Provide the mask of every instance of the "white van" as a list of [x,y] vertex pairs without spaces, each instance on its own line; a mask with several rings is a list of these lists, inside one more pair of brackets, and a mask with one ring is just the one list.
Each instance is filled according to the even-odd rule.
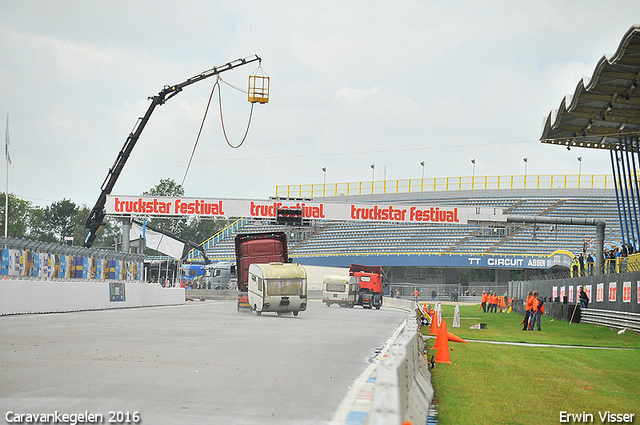
[[249,268],[248,289],[248,300],[252,309],[259,315],[263,312],[276,312],[280,314],[292,313],[297,317],[299,311],[307,310],[307,279],[306,270],[301,265],[293,263],[270,263],[268,264],[251,264]]
[[347,307],[352,308],[357,300],[359,289],[359,284],[358,277],[356,276],[326,275],[323,279],[323,297],[322,301],[329,307],[333,304],[337,304],[341,307]]

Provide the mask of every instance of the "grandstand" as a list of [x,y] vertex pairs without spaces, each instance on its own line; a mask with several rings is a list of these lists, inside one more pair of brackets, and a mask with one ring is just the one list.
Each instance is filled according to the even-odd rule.
[[[401,266],[454,267],[483,267],[479,263],[469,264],[469,258],[548,258],[556,251],[566,251],[576,254],[583,251],[583,241],[595,237],[595,228],[587,226],[511,223],[504,222],[460,225],[331,221],[314,221],[310,227],[287,227],[256,219],[244,219],[235,223],[233,231],[225,230],[225,237],[218,236],[215,243],[208,242],[204,245],[208,255],[213,261],[234,259],[234,238],[236,234],[280,230],[288,233],[290,257],[303,264],[345,267],[354,262],[392,267]],[[613,188],[547,188],[423,191],[366,194],[349,196],[315,197],[316,202],[387,202],[397,204],[426,204],[444,206],[499,208],[505,215],[574,218],[594,218],[606,220],[605,250],[616,248],[621,238],[617,202]],[[527,269],[527,263],[518,263],[518,269]],[[530,272],[541,272],[551,266],[539,268]],[[565,261],[562,265],[567,271],[569,264]]]

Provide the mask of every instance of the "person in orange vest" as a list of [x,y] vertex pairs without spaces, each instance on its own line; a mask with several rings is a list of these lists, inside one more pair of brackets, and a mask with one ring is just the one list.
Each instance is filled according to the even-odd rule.
[[488,312],[487,311],[486,309],[487,305],[488,295],[485,290],[483,292],[481,300],[481,304],[483,312],[484,313]]
[[527,296],[526,305],[526,309],[524,318],[524,322],[523,330],[527,330],[529,326],[529,322],[531,314],[531,312],[533,304],[533,295],[531,291],[529,291]]
[[532,305],[532,313],[533,315],[529,329],[529,330],[533,330],[534,326],[537,326],[537,330],[541,332],[541,316],[544,312],[543,301],[539,297],[537,291],[534,291],[533,296],[534,297]]
[[416,287],[413,294],[415,299],[415,302],[419,301],[418,300],[419,291],[418,291],[417,287]]
[[506,310],[505,296],[499,296],[501,297],[497,297],[498,302],[498,306],[500,313],[503,313],[503,308],[505,308]]

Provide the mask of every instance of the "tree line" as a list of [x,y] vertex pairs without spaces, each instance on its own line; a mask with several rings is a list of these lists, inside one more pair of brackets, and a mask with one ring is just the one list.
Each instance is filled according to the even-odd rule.
[[[84,242],[88,231],[85,227],[85,222],[91,212],[91,208],[85,205],[79,205],[66,198],[44,207],[36,206],[31,202],[20,198],[9,192],[8,199],[8,214],[7,237],[20,238],[59,244],[69,244],[80,247]],[[195,217],[187,218],[157,218],[139,216],[137,220],[147,219],[147,224],[157,229],[163,230],[197,244],[201,243],[229,224],[229,220],[223,219],[213,220],[209,219],[205,220]],[[121,242],[122,234],[122,221],[106,216],[105,223],[93,244],[93,248],[114,249],[117,240]],[[159,184],[141,194],[145,196],[184,196],[184,189],[172,179],[161,179]],[[3,219],[2,226],[4,226],[5,208],[5,193],[0,193],[0,215]]]

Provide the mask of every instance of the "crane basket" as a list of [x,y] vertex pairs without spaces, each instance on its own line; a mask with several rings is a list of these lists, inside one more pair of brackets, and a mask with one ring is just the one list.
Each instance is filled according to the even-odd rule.
[[266,76],[260,66],[254,74],[257,74],[258,69],[262,75],[249,75],[248,92],[248,101],[252,103],[259,103],[263,104],[268,103],[270,82],[270,77]]

